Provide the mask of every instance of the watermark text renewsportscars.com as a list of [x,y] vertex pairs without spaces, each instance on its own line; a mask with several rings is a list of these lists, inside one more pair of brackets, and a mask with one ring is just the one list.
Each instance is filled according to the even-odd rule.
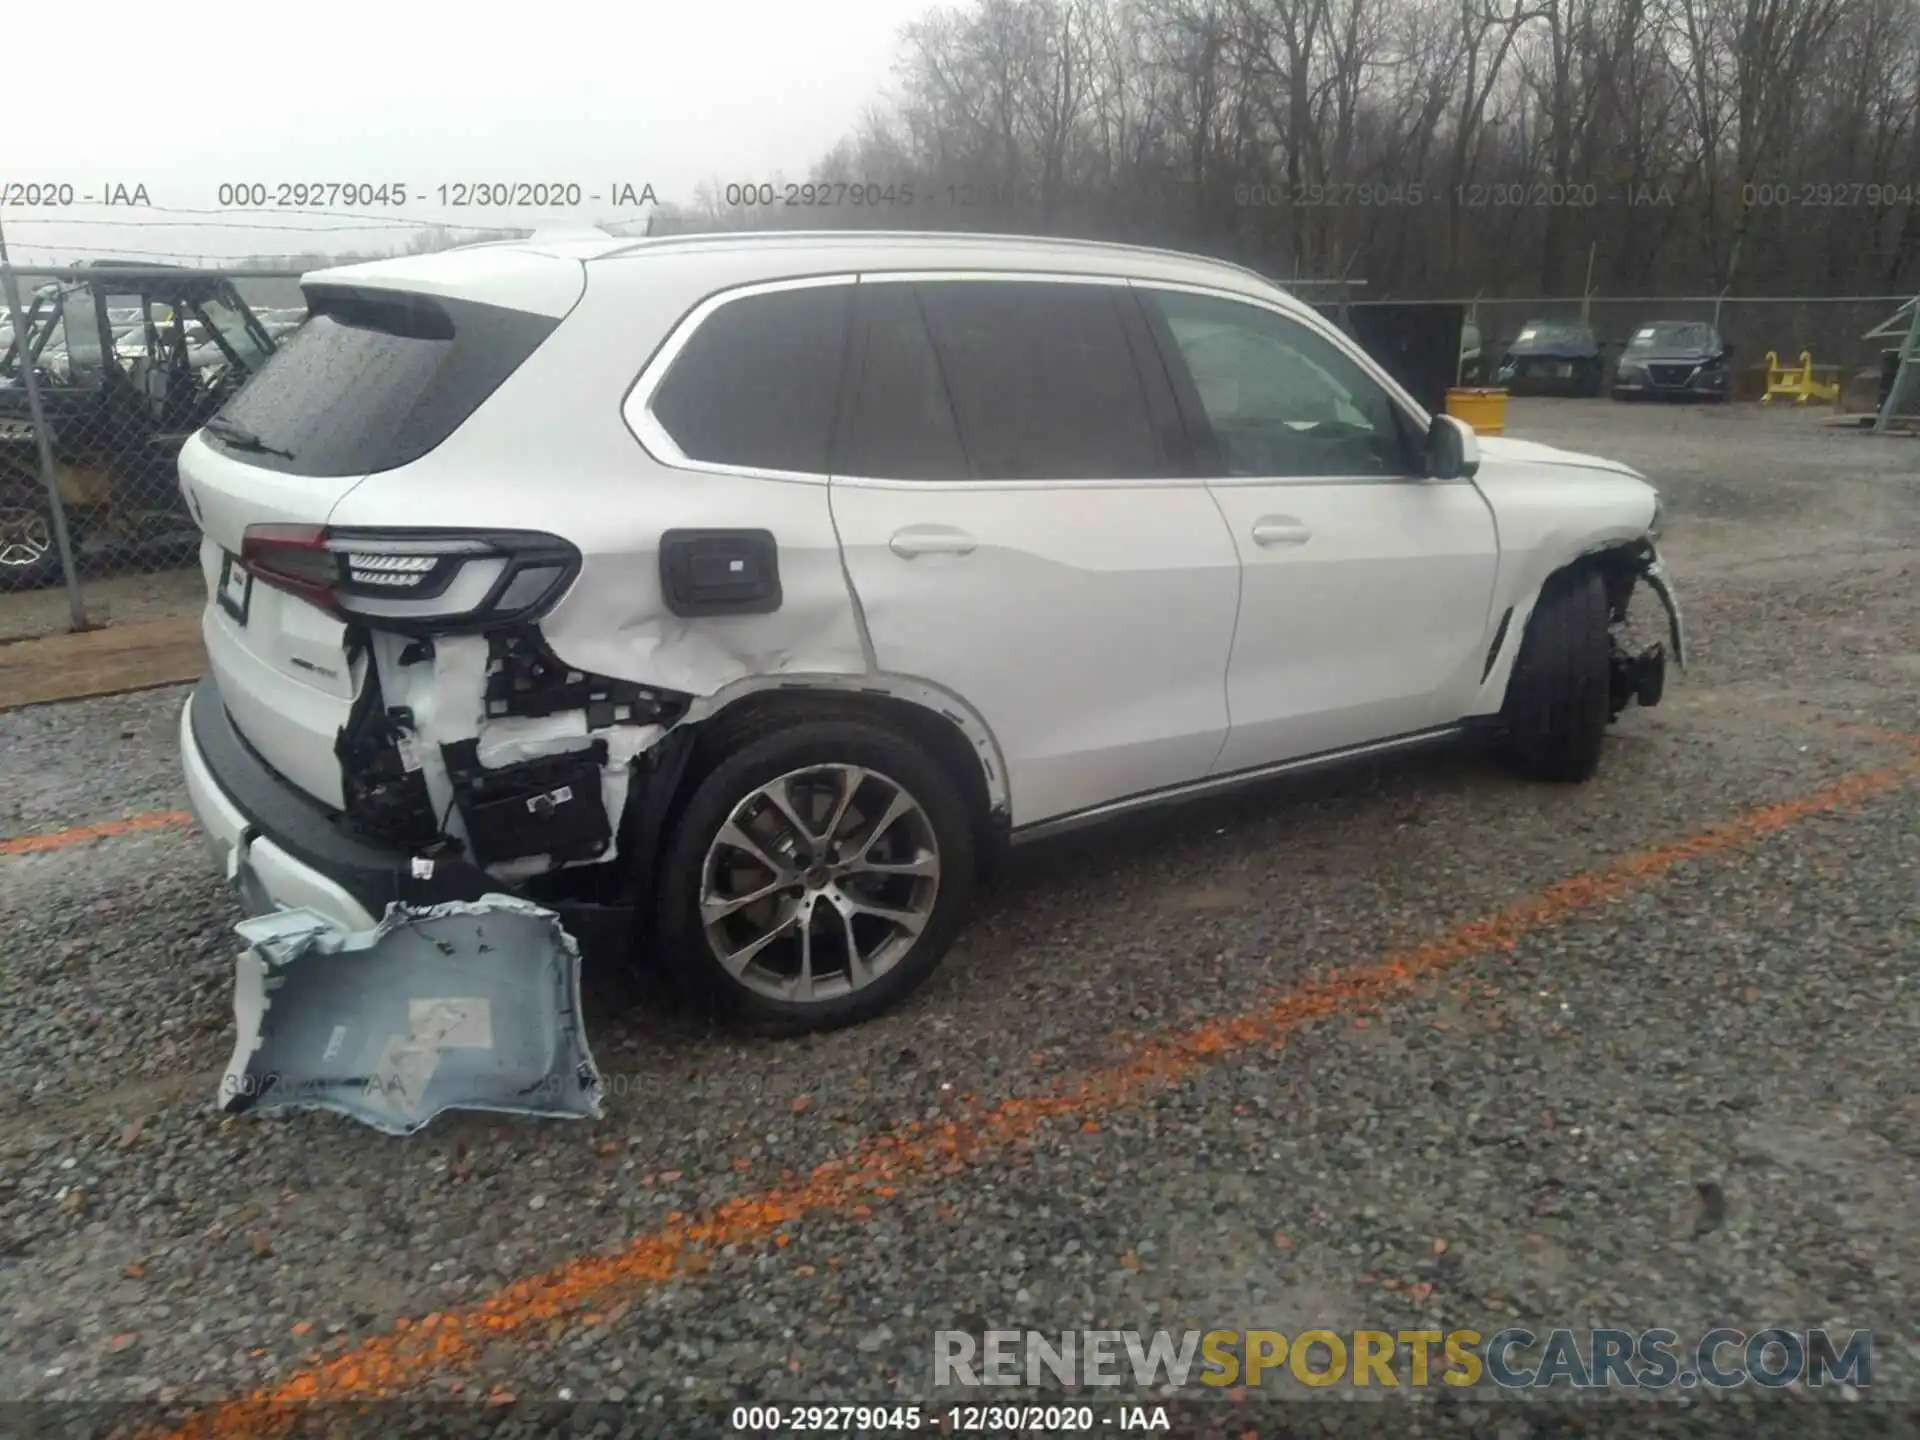
[[1613,1389],[1836,1387],[1856,1394],[1872,1384],[1872,1332],[1718,1327],[1689,1338],[1669,1329],[1559,1328],[1543,1331],[1511,1326],[1489,1334],[1469,1329],[1242,1331],[935,1331],[932,1381],[936,1388],[1063,1385],[1149,1389],[1216,1388],[1493,1386],[1502,1390]]

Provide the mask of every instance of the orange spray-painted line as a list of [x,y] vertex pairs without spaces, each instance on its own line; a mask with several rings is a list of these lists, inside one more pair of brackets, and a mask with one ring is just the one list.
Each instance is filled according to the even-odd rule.
[[182,810],[145,812],[121,819],[51,832],[0,839],[0,855],[31,853],[61,849],[99,839],[140,832],[193,825],[195,819],[190,812]]
[[1094,1072],[1070,1088],[986,1105],[967,1099],[950,1122],[899,1126],[820,1166],[801,1182],[728,1199],[707,1212],[639,1237],[617,1254],[582,1257],[512,1283],[470,1307],[426,1316],[290,1375],[275,1387],[193,1412],[166,1440],[219,1440],[281,1435],[295,1424],[307,1401],[368,1399],[394,1394],[438,1371],[470,1363],[488,1342],[522,1333],[545,1335],[554,1323],[594,1323],[585,1317],[644,1287],[705,1268],[710,1250],[766,1242],[792,1222],[822,1212],[864,1219],[870,1202],[913,1182],[960,1172],[988,1154],[1018,1145],[1055,1118],[1086,1122],[1178,1083],[1206,1065],[1274,1042],[1304,1024],[1373,1007],[1472,957],[1515,947],[1523,938],[1649,884],[1679,864],[1710,858],[1778,832],[1807,817],[1844,810],[1920,774],[1920,753],[1899,764],[1849,776],[1796,799],[1763,806],[1680,840],[1627,854],[1598,870],[1560,881],[1486,919],[1457,925],[1429,944],[1394,952],[1376,963],[1339,970],[1299,990],[1281,993],[1248,1012],[1167,1033],[1134,1046],[1125,1062]]
[[1877,740],[1905,746],[1920,753],[1920,735],[1862,723],[1848,722],[1835,722],[1832,727],[1843,732],[1863,735]]

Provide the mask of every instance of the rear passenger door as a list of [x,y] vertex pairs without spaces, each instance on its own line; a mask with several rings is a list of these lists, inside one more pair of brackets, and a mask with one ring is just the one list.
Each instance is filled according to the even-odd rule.
[[831,487],[834,519],[880,669],[934,680],[976,707],[994,731],[1006,762],[1016,826],[1205,776],[1226,738],[1225,676],[1240,582],[1234,543],[1204,482],[1182,475],[1179,414],[1140,313],[1123,283],[1064,277],[863,276]]

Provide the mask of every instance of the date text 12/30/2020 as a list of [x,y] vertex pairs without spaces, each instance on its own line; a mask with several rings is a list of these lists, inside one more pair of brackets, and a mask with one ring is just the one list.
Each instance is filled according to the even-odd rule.
[[216,208],[240,210],[323,209],[399,209],[413,205],[458,209],[484,208],[549,210],[601,205],[622,209],[638,209],[659,204],[656,189],[648,182],[618,181],[588,182],[574,181],[470,180],[423,185],[391,181],[314,179],[297,181],[258,181],[221,183],[216,190]]
[[729,1429],[742,1434],[844,1433],[871,1435],[894,1433],[977,1434],[1005,1435],[1011,1433],[1062,1434],[1101,1431],[1172,1431],[1172,1424],[1165,1406],[1132,1404],[1114,1406],[1010,1404],[969,1404],[939,1408],[910,1405],[880,1406],[850,1405],[736,1405],[729,1415]]
[[1435,206],[1459,209],[1588,208],[1670,206],[1676,203],[1671,186],[1648,184],[1606,188],[1591,182],[1545,182],[1473,183],[1436,187],[1419,182],[1361,182],[1309,182],[1236,185],[1234,195],[1236,205],[1252,208],[1314,209],[1332,208],[1373,209]]
[[[962,182],[929,185],[910,181],[864,181],[746,182],[725,184],[718,195],[721,204],[730,209],[849,208],[881,209],[912,206],[940,209],[1003,208],[1038,205],[1048,194],[1036,185]],[[1062,189],[1055,198],[1071,193]]]

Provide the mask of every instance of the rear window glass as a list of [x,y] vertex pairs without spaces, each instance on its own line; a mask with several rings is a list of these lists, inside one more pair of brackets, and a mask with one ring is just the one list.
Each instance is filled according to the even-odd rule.
[[810,474],[827,474],[829,447],[839,386],[844,335],[851,285],[821,285],[749,295],[720,306],[701,323],[675,360],[650,401],[651,413],[688,458],[704,463]]
[[273,357],[222,411],[202,438],[254,465],[290,473],[319,476],[356,475],[393,469],[422,457],[452,434],[538,347],[560,322],[553,318],[469,301],[316,287],[309,296],[312,313],[306,324],[281,338]]

